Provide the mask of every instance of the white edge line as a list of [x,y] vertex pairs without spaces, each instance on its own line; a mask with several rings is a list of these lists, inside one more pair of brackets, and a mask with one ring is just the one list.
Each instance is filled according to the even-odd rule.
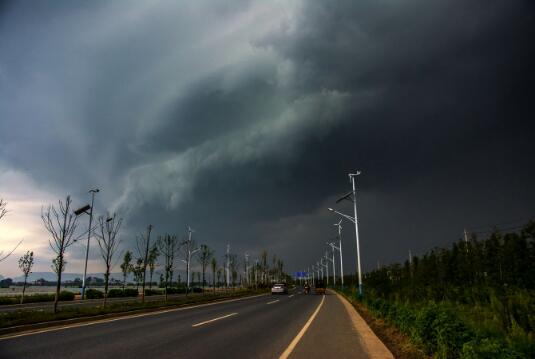
[[315,311],[301,330],[286,349],[281,355],[278,359],[287,359],[295,348],[308,329],[319,312],[323,304],[325,299],[325,295],[323,295],[322,299]]
[[291,295],[289,295],[288,298],[291,298],[295,295],[293,294]]
[[37,334],[68,329],[81,327],[98,324],[130,319],[147,316],[163,314],[176,311],[180,311],[215,305],[227,303],[241,300],[250,299],[266,295],[267,294],[261,294],[259,295],[251,296],[221,301],[201,304],[192,306],[169,309],[164,310],[118,317],[119,318],[104,319],[90,322],[78,323],[58,327],[54,327],[17,334],[2,336],[0,337],[0,341],[5,340],[26,336]]
[[203,325],[219,320],[227,318],[239,314],[236,312],[234,313],[233,313],[219,317],[209,320],[205,321],[192,325],[192,327],[197,327]]

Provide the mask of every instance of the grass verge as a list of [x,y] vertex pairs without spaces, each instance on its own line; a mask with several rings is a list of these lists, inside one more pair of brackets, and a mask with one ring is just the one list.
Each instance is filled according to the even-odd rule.
[[410,337],[404,334],[394,326],[388,323],[383,320],[372,315],[364,305],[342,291],[336,290],[340,294],[344,296],[353,306],[377,336],[387,347],[396,359],[426,359],[431,358],[425,354],[424,350],[413,343]]

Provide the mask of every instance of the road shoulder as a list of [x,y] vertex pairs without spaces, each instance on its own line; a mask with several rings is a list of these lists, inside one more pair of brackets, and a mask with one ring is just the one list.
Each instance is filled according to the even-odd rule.
[[330,293],[334,293],[343,304],[350,318],[354,328],[358,334],[358,338],[362,347],[366,352],[369,358],[378,359],[394,359],[394,356],[379,338],[375,334],[349,301],[341,295],[335,292],[330,291]]

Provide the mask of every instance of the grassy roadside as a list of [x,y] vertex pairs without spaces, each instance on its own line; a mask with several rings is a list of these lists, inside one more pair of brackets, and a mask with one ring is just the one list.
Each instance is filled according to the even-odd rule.
[[409,336],[402,333],[399,329],[383,320],[372,315],[369,311],[363,304],[356,300],[354,296],[348,294],[347,292],[334,289],[337,292],[345,297],[353,306],[377,336],[387,347],[396,359],[426,359],[431,357],[426,355],[423,349],[412,342]]
[[100,304],[90,307],[70,307],[62,308],[55,314],[52,312],[36,310],[29,310],[0,313],[0,332],[5,333],[23,330],[30,329],[29,325],[54,324],[58,324],[65,320],[80,319],[81,322],[87,318],[117,316],[123,314],[129,314],[133,312],[147,312],[165,308],[181,307],[195,304],[199,304],[228,299],[248,296],[265,293],[265,291],[241,290],[224,293],[200,295],[176,298],[169,299],[167,302],[161,301],[156,301],[143,303],[139,302],[115,303],[110,303],[104,307]]

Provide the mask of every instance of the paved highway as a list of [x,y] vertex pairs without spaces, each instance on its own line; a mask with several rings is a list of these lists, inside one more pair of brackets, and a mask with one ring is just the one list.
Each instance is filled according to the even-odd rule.
[[299,290],[286,295],[277,296],[265,295],[194,307],[174,309],[123,318],[110,319],[105,321],[71,325],[64,328],[45,329],[36,333],[9,336],[0,339],[0,358],[92,358],[279,358],[283,354],[293,358],[328,357],[347,358],[369,358],[362,343],[362,339],[353,326],[348,312],[341,301],[334,295],[319,296],[302,294]]

